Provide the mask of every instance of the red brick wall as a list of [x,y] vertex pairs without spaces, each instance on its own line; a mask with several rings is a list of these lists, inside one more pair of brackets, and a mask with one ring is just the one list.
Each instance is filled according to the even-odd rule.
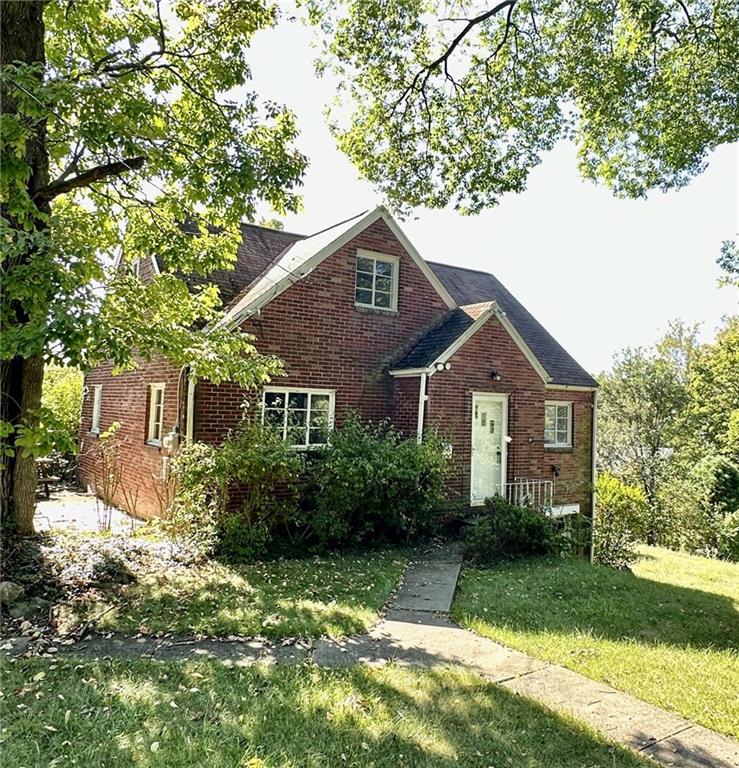
[[418,423],[418,411],[420,380],[419,376],[396,378],[394,382],[394,399],[393,422],[397,429],[407,438],[411,438],[417,435]]
[[[100,430],[104,431],[117,421],[122,425],[115,435],[120,442],[119,452],[122,482],[115,500],[122,507],[128,506],[122,490],[124,484],[132,495],[138,490],[138,502],[135,509],[137,516],[148,517],[160,513],[160,504],[156,489],[162,492],[162,483],[158,480],[162,472],[162,457],[168,454],[163,448],[147,445],[149,405],[149,383],[165,383],[163,427],[164,435],[170,431],[177,418],[177,394],[179,369],[162,360],[144,362],[134,371],[112,376],[110,363],[102,365],[86,375],[81,425],[80,480],[84,487],[97,487],[99,480],[100,466],[98,445],[100,437],[91,433],[94,384],[102,384]],[[185,393],[180,393],[182,399]]]
[[[393,416],[393,382],[386,369],[425,332],[436,325],[448,311],[448,307],[381,219],[371,225],[341,249],[327,258],[308,276],[284,292],[262,309],[259,317],[247,319],[242,328],[256,337],[256,345],[260,352],[278,356],[285,362],[288,375],[274,382],[278,386],[302,386],[336,390],[336,416],[338,424],[350,409],[357,410],[364,418],[376,421]],[[357,309],[354,303],[357,248],[393,255],[400,259],[398,305],[397,313]],[[217,442],[239,421],[244,393],[234,386],[199,383],[196,394],[196,437],[207,442]],[[253,408],[260,408],[259,394],[253,394]]]
[[[450,492],[466,504],[469,500],[470,486],[472,392],[508,393],[509,397],[508,432],[513,441],[508,446],[507,474],[509,482],[518,477],[547,480],[553,479],[552,466],[557,464],[561,469],[555,485],[555,504],[579,503],[583,512],[590,510],[592,418],[593,392],[567,391],[546,389],[540,377],[497,319],[493,317],[451,358],[451,370],[436,373],[428,379],[425,428],[436,428],[453,446],[453,471],[450,480]],[[573,449],[546,450],[543,443],[544,423],[544,404],[548,399],[573,402]],[[501,376],[501,381],[493,381],[490,374],[495,369]]]

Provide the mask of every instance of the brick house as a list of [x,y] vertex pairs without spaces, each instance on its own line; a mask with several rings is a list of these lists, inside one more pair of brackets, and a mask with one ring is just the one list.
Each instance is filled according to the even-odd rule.
[[[198,381],[164,361],[143,363],[136,371],[113,377],[109,366],[103,365],[86,375],[81,434],[80,481],[94,490],[96,483],[95,445],[100,432],[117,420],[124,443],[119,503],[126,505],[123,489],[138,494],[137,515],[150,516],[160,512],[168,455],[166,436],[175,428],[184,439],[217,443],[241,420],[243,400],[300,451],[324,444],[331,429],[352,410],[373,421],[389,419],[409,438],[434,428],[442,435],[451,457],[448,485],[450,499],[474,506],[495,493],[553,508],[556,514],[591,513],[596,383],[492,274],[424,261],[389,213],[381,207],[309,237],[242,224],[243,239],[234,268],[209,276],[219,287],[229,323],[255,336],[258,350],[283,359],[287,375],[253,393],[232,385]],[[162,267],[155,257],[136,265],[141,279],[150,280]]]

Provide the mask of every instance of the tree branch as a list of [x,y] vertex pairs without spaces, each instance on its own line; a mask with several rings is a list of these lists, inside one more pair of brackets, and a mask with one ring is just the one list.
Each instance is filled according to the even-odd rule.
[[94,167],[66,180],[62,177],[52,182],[47,186],[36,193],[34,199],[38,201],[49,201],[60,195],[68,192],[74,189],[88,186],[96,182],[112,176],[119,176],[129,171],[134,171],[140,169],[146,161],[146,156],[138,156]]
[[416,89],[422,77],[423,79],[418,90],[423,92],[433,72],[443,66],[448,78],[448,71],[447,62],[456,49],[473,28],[495,16],[504,9],[509,8],[506,23],[506,39],[508,32],[512,11],[518,0],[503,0],[490,9],[479,15],[468,20],[465,26],[451,41],[444,52],[436,59],[418,71],[411,82],[405,89],[391,110],[391,115],[400,103]]

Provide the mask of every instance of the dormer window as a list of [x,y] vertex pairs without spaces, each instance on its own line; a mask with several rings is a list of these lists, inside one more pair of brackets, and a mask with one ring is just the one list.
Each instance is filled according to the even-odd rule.
[[391,311],[397,311],[399,259],[395,256],[380,254],[359,250],[357,257],[355,287],[355,305],[361,307]]

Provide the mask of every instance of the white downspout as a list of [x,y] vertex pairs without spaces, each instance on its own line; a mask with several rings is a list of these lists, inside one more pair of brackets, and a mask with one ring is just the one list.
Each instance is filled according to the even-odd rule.
[[425,372],[420,375],[419,395],[418,410],[417,433],[417,441],[420,443],[423,437],[423,431],[425,410],[427,374]]
[[591,495],[591,530],[590,553],[590,562],[592,563],[594,559],[595,518],[596,492],[595,493],[596,471],[597,437],[597,415],[598,393],[595,389],[593,395],[592,430],[592,454],[591,477],[592,486]]
[[186,439],[188,443],[192,443],[194,432],[194,415],[195,393],[196,379],[192,376],[188,376],[188,383],[186,415],[187,420],[186,427]]

